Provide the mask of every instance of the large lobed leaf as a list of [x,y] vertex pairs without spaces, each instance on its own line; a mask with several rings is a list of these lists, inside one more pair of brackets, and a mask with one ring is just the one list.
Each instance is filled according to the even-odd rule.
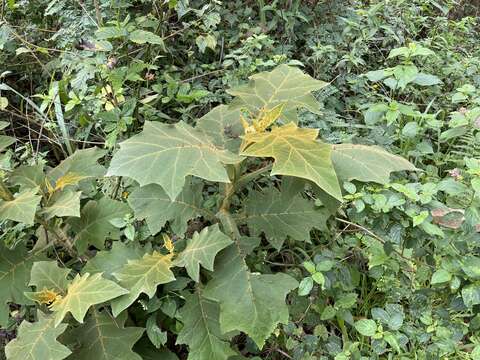
[[151,233],[156,234],[163,228],[167,221],[170,221],[170,225],[173,231],[178,234],[184,234],[187,229],[187,222],[205,212],[201,207],[202,201],[202,193],[201,184],[194,185],[191,181],[187,181],[181,193],[176,198],[172,200],[159,185],[151,184],[134,190],[128,198],[128,203],[134,211],[137,219],[145,219]]
[[77,345],[74,353],[67,359],[77,360],[142,360],[141,356],[132,351],[132,347],[142,335],[145,329],[138,327],[124,327],[125,317],[114,318],[105,311],[101,313],[95,310],[84,324],[74,329],[70,336],[76,340]]
[[186,248],[179,254],[175,264],[179,266],[185,266],[188,274],[194,281],[199,282],[200,264],[208,270],[213,271],[215,257],[217,253],[232,243],[232,241],[228,236],[221,232],[217,224],[203,229],[200,233],[196,232],[194,233],[192,238],[188,240]]
[[107,237],[114,237],[115,232],[119,230],[110,223],[111,220],[123,217],[130,212],[129,207],[124,203],[107,198],[101,198],[99,201],[91,200],[82,208],[80,218],[70,218],[68,221],[76,235],[76,240],[75,244],[79,252],[83,254],[89,245],[93,245],[99,249],[103,249],[105,241]]
[[186,299],[185,305],[181,308],[180,313],[184,325],[177,338],[177,344],[185,344],[189,346],[188,360],[225,360],[236,354],[230,347],[227,341],[229,337],[222,334],[219,324],[219,315],[220,309],[217,302],[207,299],[201,294],[201,290],[197,289],[194,293],[189,295]]
[[245,206],[245,216],[236,219],[239,221],[246,222],[253,235],[259,235],[263,232],[267,239],[275,248],[280,249],[285,239],[289,237],[296,240],[305,241],[310,241],[310,232],[314,227],[318,229],[324,229],[326,225],[326,221],[330,214],[325,208],[320,208],[316,207],[313,201],[309,201],[301,196],[299,193],[303,188],[303,183],[298,185],[293,183],[284,177],[281,190],[271,187],[262,192],[257,191],[252,193],[246,201]]
[[122,296],[112,302],[112,310],[115,317],[122,311],[132,304],[138,297],[142,293],[147,294],[150,298],[154,295],[158,285],[167,283],[176,280],[170,269],[172,265],[172,254],[163,255],[156,251],[152,253],[147,253],[140,259],[131,260],[118,271],[113,274],[118,279],[121,286],[129,290],[129,293]]
[[332,158],[333,164],[339,178],[345,181],[356,180],[367,182],[374,182],[384,184],[389,182],[390,173],[396,171],[410,170],[411,171],[418,170],[415,166],[405,159],[401,157],[389,153],[377,146],[372,146],[348,144],[333,145]]
[[266,340],[274,330],[278,324],[288,322],[288,309],[285,303],[285,298],[287,294],[298,286],[297,281],[288,275],[281,273],[267,275],[250,272],[245,262],[245,249],[241,247],[240,241],[239,240],[221,252],[218,257],[212,279],[208,283],[204,291],[204,296],[220,303],[220,326],[222,333],[238,330],[244,332],[255,341],[258,346],[262,348]]
[[34,253],[28,253],[24,245],[19,243],[16,248],[12,250],[5,247],[2,240],[0,242],[0,326],[5,327],[7,326],[9,314],[9,307],[7,303],[11,302],[19,304],[25,304],[30,303],[24,294],[31,289],[28,286],[32,264],[38,258]]
[[38,314],[38,321],[33,323],[23,321],[18,328],[17,338],[8,343],[5,349],[6,360],[62,360],[69,356],[72,352],[68,348],[56,340],[67,328],[67,324],[62,324],[56,327],[54,325],[55,320],[53,316],[48,316],[39,311]]
[[127,176],[137,181],[141,185],[156,184],[160,185],[171,199],[175,199],[180,193],[185,183],[185,176],[192,175],[211,181],[224,182],[229,182],[229,178],[223,164],[231,164],[239,162],[242,158],[226,150],[218,149],[204,132],[193,128],[182,122],[173,125],[147,121],[142,132],[120,144],[120,149],[113,157],[107,175]]
[[89,308],[93,305],[102,303],[128,293],[128,290],[121,287],[114,282],[103,278],[101,273],[90,275],[88,272],[83,275],[77,275],[67,288],[67,294],[52,304],[51,308],[55,314],[55,326],[59,325],[69,311],[78,322],[83,323],[83,319]]
[[277,128],[273,128],[271,132],[253,133],[244,136],[244,141],[246,146],[241,155],[257,157],[273,157],[275,160],[271,174],[274,175],[285,175],[303,178],[312,181],[331,196],[338,199],[342,199],[341,191],[338,181],[331,159],[332,146],[328,144],[322,143],[315,140],[318,136],[318,130],[314,129],[305,129],[299,128],[293,123],[288,124]]
[[262,108],[271,109],[277,105],[284,103],[283,117],[288,121],[297,121],[297,108],[305,108],[315,113],[319,113],[319,104],[311,92],[323,88],[328,85],[324,81],[317,80],[304,73],[300,69],[287,65],[280,65],[272,71],[256,74],[250,77],[249,83],[226,91],[236,97],[230,106],[232,109],[245,108],[256,115]]
[[24,191],[15,196],[12,200],[8,201],[0,200],[0,220],[12,220],[18,222],[24,223],[28,225],[32,225],[34,221],[36,210],[41,200],[41,196],[37,194],[39,190],[38,187],[32,189]]

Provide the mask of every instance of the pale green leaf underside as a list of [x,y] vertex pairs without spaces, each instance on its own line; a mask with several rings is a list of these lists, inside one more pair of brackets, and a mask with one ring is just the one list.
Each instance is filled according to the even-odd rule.
[[367,182],[374,182],[384,184],[388,183],[391,172],[407,170],[413,171],[418,169],[406,159],[389,153],[377,146],[372,146],[348,144],[333,145],[332,158],[333,164],[339,178],[345,181],[356,180]]
[[90,275],[88,272],[83,275],[77,275],[73,281],[68,285],[67,294],[53,304],[51,308],[55,314],[55,327],[60,323],[69,311],[78,322],[83,323],[84,317],[90,306],[102,303],[128,293],[128,290],[121,287],[114,282],[103,278],[101,273]]
[[122,296],[112,301],[112,309],[115,317],[122,311],[132,304],[138,297],[141,293],[145,293],[151,298],[154,294],[158,285],[167,283],[176,280],[170,268],[172,266],[171,255],[163,255],[155,251],[151,254],[145,254],[141,259],[131,260],[118,271],[113,274],[118,279],[121,286],[129,290],[129,293]]
[[53,290],[59,293],[63,293],[66,289],[68,285],[67,277],[71,271],[71,269],[59,268],[56,261],[40,261],[34,263],[31,270],[31,274],[30,279],[29,286],[35,286],[39,292],[45,288],[51,290]]
[[143,334],[145,328],[135,327],[124,327],[124,320],[118,318],[114,318],[106,312],[99,313],[95,309],[84,325],[77,327],[73,332],[74,337],[79,345],[68,359],[75,360],[143,360],[140,356],[131,350],[133,346]]
[[113,237],[119,231],[110,222],[111,220],[123,217],[130,212],[129,207],[124,203],[107,198],[101,198],[99,201],[91,200],[82,208],[80,218],[70,218],[68,221],[76,235],[75,245],[80,253],[83,253],[87,248],[89,244],[94,246],[99,249],[103,249],[105,241],[107,237]]
[[195,129],[182,122],[173,125],[147,121],[142,132],[120,144],[120,149],[113,157],[107,175],[127,176],[137,181],[142,186],[150,184],[159,184],[171,199],[175,199],[181,191],[185,183],[185,177],[189,175],[197,176],[206,180],[220,182],[230,182],[223,164],[231,164],[239,162],[242,158],[226,150],[218,149],[202,131]]
[[236,97],[230,106],[233,109],[246,108],[253,113],[257,113],[263,108],[270,109],[284,102],[285,106],[282,114],[282,118],[288,121],[297,121],[297,108],[305,108],[315,113],[319,113],[319,104],[310,92],[324,88],[327,84],[322,81],[314,79],[297,68],[286,65],[281,65],[269,72],[264,72],[251,76],[249,83],[226,91]]
[[54,325],[54,317],[45,315],[39,311],[37,322],[31,323],[24,321],[19,325],[17,338],[8,343],[5,349],[5,353],[8,360],[60,360],[64,359],[72,353],[69,349],[56,340],[67,328],[67,324],[62,324],[56,328]]
[[151,233],[156,235],[164,226],[168,220],[173,231],[178,234],[184,234],[187,229],[187,225],[188,221],[202,214],[203,210],[201,207],[202,199],[201,184],[194,185],[189,181],[187,181],[182,191],[173,201],[159,185],[151,184],[134,190],[128,198],[128,202],[135,213],[135,217],[141,220],[145,219]]
[[180,311],[184,326],[179,334],[177,338],[177,344],[185,344],[189,346],[188,360],[225,360],[236,354],[230,347],[227,341],[228,337],[222,334],[219,323],[219,315],[220,309],[218,303],[207,299],[202,296],[199,289],[196,292],[188,296],[184,306]]
[[15,185],[19,185],[22,190],[26,189],[30,189],[43,186],[44,184],[45,176],[43,170],[43,164],[38,164],[36,165],[23,165],[16,168],[9,177],[9,182]]
[[287,274],[279,273],[272,275],[254,274],[249,271],[239,248],[234,244],[223,251],[218,257],[213,275],[204,292],[205,297],[212,299],[220,303],[220,324],[222,333],[238,330],[244,332],[255,341],[258,346],[262,348],[266,340],[278,324],[288,322],[288,309],[285,303],[285,297],[289,292],[297,287],[297,281]]
[[217,253],[232,243],[232,240],[226,235],[221,232],[217,224],[208,227],[205,227],[200,233],[196,232],[194,233],[192,238],[187,240],[187,246],[178,256],[175,264],[179,266],[185,266],[187,272],[191,278],[197,282],[199,282],[200,265],[213,272],[214,260]]
[[38,204],[40,203],[41,197],[40,195],[36,195],[39,189],[34,187],[33,189],[27,190],[20,193],[11,201],[6,201],[0,200],[0,220],[10,220],[23,223],[29,225],[33,224],[36,211]]

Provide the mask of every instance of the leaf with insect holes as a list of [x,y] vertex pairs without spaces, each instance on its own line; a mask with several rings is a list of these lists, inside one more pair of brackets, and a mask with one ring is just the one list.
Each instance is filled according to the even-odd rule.
[[67,324],[62,324],[59,326],[54,326],[54,316],[48,316],[39,311],[38,313],[38,321],[33,323],[28,322],[25,320],[21,323],[18,329],[17,337],[6,345],[5,349],[5,353],[7,360],[61,360],[66,358],[71,354],[71,350],[56,340],[67,328]]
[[39,188],[37,187],[32,189],[24,191],[15,196],[13,200],[8,201],[0,200],[0,220],[11,220],[29,225],[33,224],[37,207],[41,199],[41,195],[37,195]]
[[114,318],[105,311],[101,312],[94,310],[91,315],[83,325],[79,326],[72,330],[70,337],[76,340],[76,346],[74,352],[68,359],[75,360],[89,360],[93,359],[98,360],[142,360],[141,356],[132,351],[132,347],[141,337],[145,329],[140,327],[123,327],[127,317],[122,317]]
[[177,344],[185,344],[189,346],[188,360],[225,360],[237,354],[230,348],[228,341],[230,337],[221,332],[219,322],[219,317],[220,309],[217,302],[204,298],[198,289],[195,293],[189,295],[186,299],[185,305],[180,310],[180,314],[184,325],[177,338]]
[[259,113],[262,109],[271,109],[282,103],[286,104],[283,110],[282,118],[288,122],[290,121],[297,122],[297,109],[301,108],[305,108],[312,112],[319,114],[320,105],[311,92],[324,88],[328,84],[322,81],[317,80],[304,73],[298,68],[286,65],[280,65],[270,72],[264,72],[251,76],[249,83],[226,91],[236,97],[232,102],[230,106],[231,109],[238,109],[245,108],[255,115]]
[[317,185],[323,190],[335,198],[341,200],[342,198],[340,187],[338,181],[331,159],[332,146],[315,140],[318,136],[318,130],[314,129],[299,128],[293,123],[274,128],[269,132],[245,134],[244,138],[244,149],[240,155],[256,157],[272,157],[275,161],[270,175],[285,175],[297,177],[313,181]]
[[351,144],[339,144],[333,145],[332,158],[333,164],[339,178],[344,181],[357,180],[365,182],[374,182],[382,184],[388,183],[391,172],[408,170],[413,171],[419,170],[407,160],[401,157],[389,153],[377,146],[371,146]]
[[188,180],[178,196],[173,201],[159,185],[153,184],[138,188],[133,191],[128,198],[128,202],[130,206],[134,211],[136,219],[142,220],[145,219],[149,229],[152,234],[158,233],[165,225],[167,220],[175,234],[184,234],[187,229],[188,221],[206,212],[202,208],[202,188],[203,184],[199,183],[195,184]]
[[112,302],[112,308],[114,316],[116,316],[133,303],[141,293],[147,294],[149,298],[153,297],[158,285],[168,283],[175,280],[174,275],[170,269],[173,266],[172,261],[172,254],[163,255],[156,251],[152,253],[147,253],[141,259],[131,260],[118,271],[113,274],[119,282],[121,286],[129,290],[129,293],[122,296]]
[[86,273],[83,275],[77,275],[68,286],[66,295],[52,304],[51,308],[55,314],[55,326],[61,323],[69,311],[78,322],[82,323],[85,315],[91,306],[102,303],[128,293],[128,290],[121,287],[114,282],[103,278],[101,274],[92,274]]
[[226,150],[217,148],[205,133],[182,122],[173,125],[157,122],[146,121],[142,132],[120,144],[120,149],[113,157],[107,175],[126,176],[135,180],[142,186],[150,184],[159,184],[172,200],[177,198],[185,183],[185,177],[189,175],[197,176],[206,180],[228,183],[230,181],[223,164],[232,164],[240,162],[242,158]]
[[187,244],[185,248],[178,256],[175,262],[175,265],[180,266],[185,266],[188,274],[194,281],[199,282],[200,265],[213,272],[214,260],[217,253],[232,243],[232,241],[228,236],[221,232],[217,224],[208,227],[205,227],[200,233],[196,232],[194,233],[192,238],[187,240]]

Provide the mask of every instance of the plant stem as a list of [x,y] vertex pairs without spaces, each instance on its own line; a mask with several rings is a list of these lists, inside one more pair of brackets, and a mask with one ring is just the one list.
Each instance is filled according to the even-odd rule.
[[244,188],[246,185],[257,177],[271,170],[273,166],[273,162],[261,168],[250,173],[244,175],[239,178],[236,184],[236,190],[240,190]]

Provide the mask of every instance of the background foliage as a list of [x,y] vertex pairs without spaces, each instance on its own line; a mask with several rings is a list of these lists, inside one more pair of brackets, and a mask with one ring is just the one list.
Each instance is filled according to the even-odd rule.
[[[478,9],[477,1],[389,0],[366,1],[300,0],[287,1],[9,0],[1,2],[0,43],[0,129],[0,220],[0,333],[6,359],[242,359],[480,359],[480,211],[480,67]],[[260,110],[249,96],[247,77],[278,69],[278,65],[296,66],[319,82],[312,83],[313,97],[301,105],[282,109],[284,120],[297,120],[300,127],[319,129],[320,139],[333,145],[335,172],[341,180],[339,189],[301,185],[287,176],[268,176],[269,160],[249,158],[245,171],[254,174],[243,181],[241,190],[228,197],[228,204],[239,227],[243,247],[235,254],[230,234],[215,224],[216,211],[224,205],[226,190],[214,182],[230,177],[216,170],[234,162],[243,129],[237,120],[241,109]],[[209,155],[217,167],[209,173],[204,166],[189,174],[167,167],[147,175],[144,162],[122,167],[136,139],[154,136],[154,128],[197,136],[192,128],[226,153]],[[353,165],[342,166],[341,157],[356,153],[341,143],[380,146],[407,159],[421,171],[405,172],[397,157],[390,163],[373,151]],[[254,290],[270,302],[240,301],[249,291],[241,277],[253,278]],[[213,249],[202,256],[188,256],[201,243]],[[243,155],[268,157],[257,143]],[[361,172],[363,165],[370,169],[380,162],[388,171]],[[220,116],[225,132],[214,126]],[[227,273],[229,269],[240,269],[239,275]],[[283,212],[286,204],[296,211]],[[155,184],[143,180],[156,177]]]

